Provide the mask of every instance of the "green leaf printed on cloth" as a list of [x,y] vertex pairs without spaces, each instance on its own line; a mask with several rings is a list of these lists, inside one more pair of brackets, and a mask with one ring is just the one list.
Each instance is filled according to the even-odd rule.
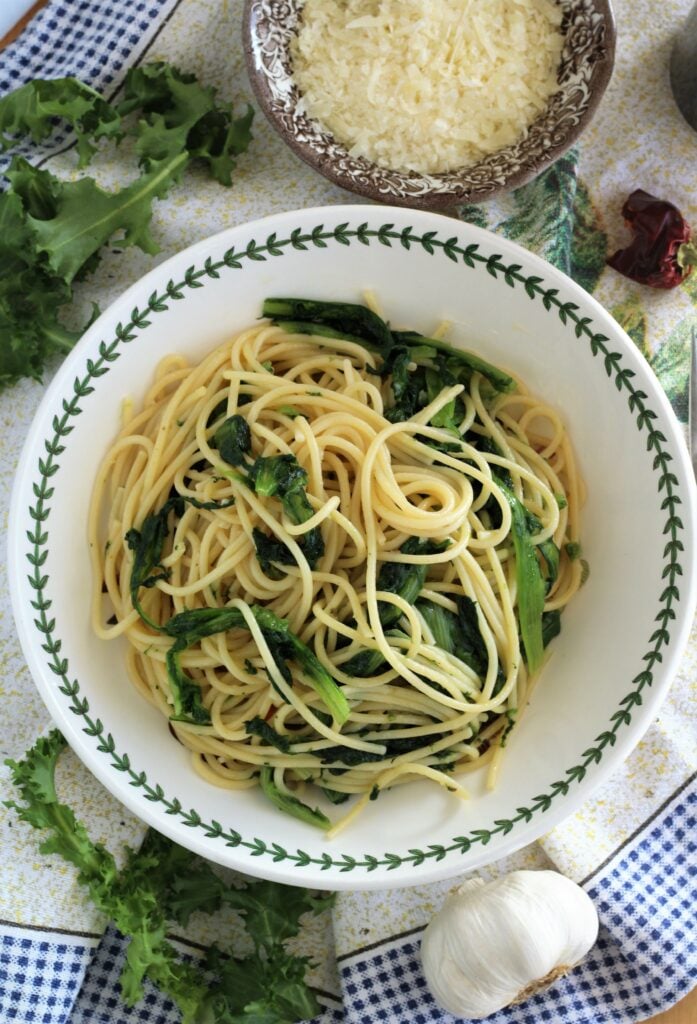
[[683,318],[670,333],[668,337],[650,357],[650,363],[661,383],[680,421],[686,424],[688,417],[692,332],[697,342],[697,316],[693,315]]
[[[639,290],[633,290],[624,301],[612,307],[610,312],[649,362],[666,393],[679,420],[686,423],[688,415],[688,398],[690,363],[691,331],[697,332],[697,315],[689,315],[680,320],[666,338],[652,348],[650,341],[650,318],[644,307],[644,294]],[[693,284],[691,297],[697,308],[697,286]]]
[[538,253],[572,277],[588,291],[594,290],[605,267],[607,252],[607,238],[600,215],[585,182],[578,177],[578,152],[572,149],[538,177],[506,196],[490,203],[461,206],[459,213],[461,219],[480,227],[492,229]]
[[583,180],[579,178],[573,203],[573,228],[571,241],[570,274],[580,285],[590,292],[594,291],[605,268],[607,256],[608,242],[600,214],[593,201],[588,187]]
[[625,300],[609,309],[612,315],[618,323],[626,332],[645,357],[650,359],[650,351],[648,345],[648,329],[646,312],[643,306],[642,297],[638,291],[632,291]]
[[536,251],[555,266],[567,274],[571,274],[571,253],[574,225],[574,201],[577,189],[577,172],[578,156],[576,150],[571,150],[552,165],[547,171],[512,193],[512,212],[496,226],[496,230],[506,237]]

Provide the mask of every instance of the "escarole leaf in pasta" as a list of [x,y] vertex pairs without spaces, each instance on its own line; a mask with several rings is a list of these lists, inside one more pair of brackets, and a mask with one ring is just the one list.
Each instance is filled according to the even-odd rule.
[[253,613],[265,636],[273,632],[280,646],[280,639],[284,640],[283,652],[286,657],[293,658],[303,671],[306,679],[322,699],[338,725],[342,725],[347,719],[350,713],[350,707],[346,698],[335,681],[310,648],[299,639],[289,628],[287,622],[273,614],[269,609],[253,606]]
[[[447,361],[449,369],[455,373],[452,383],[456,383],[463,370],[467,380],[475,371],[487,378],[496,390],[506,392],[514,391],[517,385],[512,377],[473,353],[456,348],[442,341],[411,331],[392,330],[380,316],[365,306],[358,304],[325,301],[302,298],[268,298],[263,302],[262,315],[287,332],[313,334],[356,342],[379,353],[385,360],[390,360],[392,371],[397,366],[396,378],[402,379],[406,362],[426,363],[440,357],[442,362]],[[407,382],[411,403],[418,383]],[[402,405],[405,396],[395,393],[396,405]],[[399,349],[399,356],[395,356],[395,348]]]
[[164,544],[169,532],[169,514],[180,506],[179,498],[169,498],[158,512],[146,517],[139,530],[132,528],[125,535],[126,542],[133,555],[133,560],[130,579],[130,595],[133,606],[143,620],[153,629],[161,631],[162,627],[143,611],[139,598],[140,587],[153,588],[157,582],[169,578],[170,572],[161,565]]
[[425,336],[413,331],[391,331],[395,344],[405,346],[412,351],[414,357],[419,358],[419,350],[422,350],[421,358],[431,350],[434,356],[438,354],[447,356],[449,369],[453,371],[464,369],[468,372],[468,376],[475,372],[479,373],[486,378],[500,392],[510,392],[515,390],[517,386],[515,381],[512,377],[480,357],[470,352],[456,348],[440,340]]
[[[163,627],[165,633],[174,638],[175,642],[167,653],[167,667],[175,701],[175,720],[203,724],[199,716],[209,714],[200,702],[200,687],[181,670],[179,655],[185,650],[205,637],[237,628],[247,629],[248,625],[239,607],[227,608],[204,608],[185,611],[173,616]],[[292,685],[292,676],[285,661],[293,660],[300,666],[307,681],[319,695],[338,724],[343,724],[349,716],[350,708],[344,694],[313,652],[289,629],[287,621],[276,616],[268,609],[255,605],[251,609],[278,668],[287,683]],[[193,692],[198,690],[198,703]]]
[[197,508],[207,510],[222,509],[233,506],[235,501],[234,497],[221,501],[201,501],[192,496],[173,493],[157,512],[145,518],[140,529],[132,528],[125,534],[126,543],[133,554],[133,561],[130,579],[130,593],[132,604],[142,619],[153,629],[161,632],[163,627],[152,620],[143,609],[138,596],[141,587],[148,589],[154,587],[158,581],[168,579],[171,571],[164,568],[161,563],[164,545],[169,533],[169,518],[171,513],[180,518],[187,503]]
[[[422,563],[383,562],[375,584],[377,591],[394,593],[410,604],[414,604],[424,586],[429,565]],[[377,649],[366,649],[355,654],[341,666],[343,672],[348,675],[363,678],[375,675],[385,663],[384,655]],[[438,541],[413,537],[407,540],[400,548],[401,554],[426,555],[440,553],[447,549],[451,543],[449,539]],[[390,628],[396,625],[402,615],[400,607],[385,601],[378,601],[378,609],[381,625],[388,631],[387,635],[407,635]]]
[[[419,734],[415,736],[402,736],[389,738],[389,732],[381,731],[380,742],[385,748],[384,754],[335,745],[316,752],[323,764],[332,765],[337,763],[347,768],[356,766],[366,763],[372,763],[387,760],[417,750],[427,751],[436,742],[436,738]],[[329,768],[331,774],[343,774],[346,768],[340,767]]]
[[[376,590],[394,593],[411,605],[415,602],[424,586],[428,568],[426,563],[384,562],[378,575]],[[399,548],[402,554],[422,556],[444,552],[450,545],[450,539],[436,541],[414,537],[409,539]],[[403,613],[396,605],[379,600],[378,605],[381,624],[385,628],[395,625]]]
[[561,633],[561,612],[557,609],[543,612],[542,621],[542,630],[543,646],[546,648],[549,643]]
[[386,663],[383,653],[377,649],[366,649],[360,651],[345,662],[341,666],[342,671],[347,675],[359,678],[366,678],[377,674]]
[[273,746],[285,754],[291,752],[291,745],[290,738],[277,732],[268,722],[258,716],[256,716],[245,723],[245,732],[249,735],[259,737],[266,745]]
[[[312,518],[314,511],[306,495],[307,474],[293,455],[280,455],[266,458],[259,457],[249,469],[249,481],[259,495],[267,497],[276,495],[280,498],[285,514],[293,525],[300,525]],[[306,558],[311,569],[314,569],[325,549],[320,527],[315,527],[300,537],[298,543]],[[282,564],[291,564],[287,560]]]
[[264,572],[273,579],[281,578],[283,574],[276,569],[276,565],[295,565],[295,560],[292,554],[285,544],[254,526],[252,533],[252,537],[255,547],[258,561]]
[[180,637],[168,650],[166,654],[166,665],[172,693],[174,706],[174,713],[169,717],[173,721],[201,725],[210,724],[211,720],[209,710],[203,704],[200,687],[182,669],[179,656],[190,645],[185,637]]
[[286,495],[298,490],[303,490],[307,482],[307,474],[293,455],[286,454],[275,456],[258,458],[249,469],[249,480],[258,495],[269,497],[279,494],[283,501]]
[[262,767],[260,774],[260,784],[263,792],[274,805],[286,813],[316,827],[326,830],[331,827],[331,822],[318,808],[313,809],[291,794],[280,789],[273,780],[274,773],[271,767]]
[[[262,315],[290,333],[320,334],[329,337],[357,342],[370,347],[385,355],[393,345],[393,337],[387,324],[375,313],[365,306],[358,304],[324,301],[299,298],[268,298],[263,302]],[[329,329],[330,334],[325,334],[324,328]]]
[[510,489],[498,478],[496,481],[511,508],[512,518],[511,532],[513,540],[516,562],[517,598],[520,630],[529,671],[534,674],[542,663],[544,647],[542,625],[545,596],[545,583],[537,553],[537,547],[533,544],[529,527],[527,510]]
[[230,465],[237,467],[246,465],[246,456],[251,453],[251,434],[249,426],[243,416],[236,414],[228,418],[224,422],[215,432],[212,444],[219,452],[222,459]]
[[[312,517],[314,511],[306,495],[307,474],[293,455],[289,454],[258,458],[249,464],[246,457],[251,453],[251,434],[249,426],[243,416],[236,414],[227,419],[215,432],[213,442],[223,460],[240,471],[239,479],[247,483],[261,497],[278,497],[289,520],[295,525],[301,525]],[[255,528],[252,533],[260,565],[267,573],[272,562],[283,564],[295,564],[295,560],[283,543]],[[314,527],[299,538],[298,543],[306,558],[311,569],[315,568],[325,549],[320,527]]]
[[[537,549],[543,561],[544,566],[545,592],[548,594],[558,577],[560,557],[560,553],[559,549],[550,538],[537,545]],[[526,519],[529,531],[534,535],[542,530],[542,525],[535,515],[527,511]]]
[[[314,1017],[322,1010],[305,980],[307,960],[288,951],[285,943],[299,933],[302,915],[322,911],[331,899],[319,899],[305,888],[247,878],[245,888],[227,885],[206,862],[159,834],[149,830],[139,851],[125,847],[125,864],[120,871],[112,854],[90,838],[84,824],[77,819],[72,809],[58,799],[54,780],[58,758],[67,745],[62,735],[56,730],[39,740],[20,762],[7,761],[19,799],[6,802],[21,820],[46,834],[39,848],[44,855],[57,854],[78,869],[78,882],[86,888],[95,907],[107,916],[129,943],[120,979],[121,993],[126,1006],[132,1007],[143,998],[145,980],[152,982],[174,1001],[182,1016],[182,1024],[289,1024]],[[170,920],[184,927],[194,912],[212,914],[225,905],[235,908],[241,916],[249,943],[243,954],[211,947],[195,965],[182,959],[166,937]]]
[[[452,654],[467,665],[483,680],[487,673],[489,661],[487,649],[481,634],[477,612],[476,603],[465,595],[456,597],[457,612],[453,613],[447,609],[430,601],[422,600],[417,601],[416,606],[431,630],[436,645],[448,653]],[[506,680],[499,664],[492,696],[496,696]]]

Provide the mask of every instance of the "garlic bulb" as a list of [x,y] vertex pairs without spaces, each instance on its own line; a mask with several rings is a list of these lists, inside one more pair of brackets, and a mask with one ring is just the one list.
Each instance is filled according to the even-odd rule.
[[456,1016],[479,1020],[514,1002],[522,1001],[564,974],[583,958],[594,944],[598,933],[598,916],[592,901],[578,885],[557,872],[520,870],[489,882],[479,878],[467,880],[451,895],[427,927],[422,940],[421,955],[425,976],[436,1002]]

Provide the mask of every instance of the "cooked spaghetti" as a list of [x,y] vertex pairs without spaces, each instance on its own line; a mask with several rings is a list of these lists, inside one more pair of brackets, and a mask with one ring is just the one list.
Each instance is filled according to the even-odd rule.
[[437,338],[392,329],[366,307],[295,300],[268,300],[263,311],[271,317],[242,332],[192,367],[179,355],[163,360],[139,410],[126,409],[123,428],[103,462],[96,483],[88,527],[94,574],[93,627],[100,638],[128,638],[127,670],[138,691],[159,708],[205,778],[230,790],[259,786],[279,808],[329,829],[328,816],[306,804],[313,783],[334,803],[362,794],[337,829],[383,789],[425,776],[466,797],[455,775],[489,761],[492,776],[509,733],[526,704],[548,640],[559,632],[561,610],[583,581],[578,528],[582,489],[568,437],[556,411],[529,394],[521,383],[475,356],[452,349]]

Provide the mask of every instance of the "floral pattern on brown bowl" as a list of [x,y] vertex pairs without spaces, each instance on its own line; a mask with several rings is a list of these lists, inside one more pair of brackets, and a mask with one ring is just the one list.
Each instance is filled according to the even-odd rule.
[[299,92],[292,78],[290,43],[300,26],[303,0],[246,0],[244,18],[244,42],[250,80],[262,110],[290,147],[313,168],[339,186],[373,200],[423,209],[442,209],[465,203],[480,202],[525,183],[540,173],[572,145],[590,121],[612,74],[616,33],[610,0],[560,0],[563,15],[562,28],[565,40],[557,76],[558,89],[551,98],[546,110],[531,126],[525,138],[482,159],[478,163],[438,175],[384,168],[362,157],[352,157],[345,146],[298,109]]

